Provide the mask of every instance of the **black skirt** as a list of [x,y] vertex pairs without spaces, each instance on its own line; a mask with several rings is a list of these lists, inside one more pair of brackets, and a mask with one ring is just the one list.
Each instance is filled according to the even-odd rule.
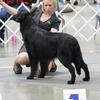
[[23,52],[27,52],[24,44],[23,44],[20,49],[18,53],[18,54]]

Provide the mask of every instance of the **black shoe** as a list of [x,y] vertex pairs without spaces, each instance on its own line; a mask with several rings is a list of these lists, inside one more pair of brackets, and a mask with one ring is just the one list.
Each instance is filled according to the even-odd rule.
[[57,65],[54,63],[50,71],[51,72],[56,72],[57,68]]
[[74,5],[78,5],[78,1],[76,1],[75,0]]
[[22,67],[18,64],[17,66],[15,63],[13,70],[15,73],[16,74],[22,74]]
[[97,1],[94,0],[94,4],[97,4]]

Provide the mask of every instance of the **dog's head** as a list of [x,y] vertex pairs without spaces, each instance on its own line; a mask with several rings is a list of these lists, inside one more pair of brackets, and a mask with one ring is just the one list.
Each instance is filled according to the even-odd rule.
[[35,12],[37,8],[35,8],[30,11],[31,12],[25,11],[20,11],[15,15],[12,17],[13,20],[17,22],[21,22],[26,21],[24,20],[30,17],[28,16],[34,16],[35,14]]
[[26,18],[27,17],[31,14],[27,11],[19,11],[17,14],[12,17],[13,20],[17,22],[23,22]]

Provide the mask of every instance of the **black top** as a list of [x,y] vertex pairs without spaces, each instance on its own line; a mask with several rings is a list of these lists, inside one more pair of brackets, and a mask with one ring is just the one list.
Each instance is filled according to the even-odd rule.
[[59,30],[60,21],[56,15],[55,12],[47,21],[43,22],[40,21],[40,18],[43,12],[42,11],[40,6],[36,11],[35,14],[36,15],[32,14],[32,10],[34,10],[34,7],[31,11],[32,16],[33,15],[33,20],[34,18],[36,22],[39,27],[41,27],[41,28],[46,30],[49,31],[52,29],[50,28],[54,28],[58,30]]

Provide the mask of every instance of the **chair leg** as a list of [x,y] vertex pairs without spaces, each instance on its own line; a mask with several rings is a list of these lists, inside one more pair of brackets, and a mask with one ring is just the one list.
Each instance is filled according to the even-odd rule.
[[96,38],[96,33],[94,36],[94,41]]
[[[97,29],[98,23],[99,22],[98,19],[96,19],[96,26],[95,26],[95,29]],[[94,40],[96,39],[96,34],[94,35]],[[99,24],[100,24],[100,23]],[[100,25],[99,25],[100,26]]]

